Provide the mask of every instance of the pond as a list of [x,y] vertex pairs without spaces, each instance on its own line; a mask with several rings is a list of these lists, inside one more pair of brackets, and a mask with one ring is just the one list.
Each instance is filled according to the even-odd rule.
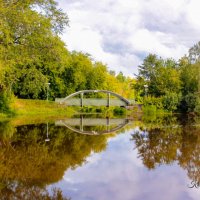
[[200,120],[176,116],[150,117],[139,116],[130,119],[126,118],[111,119],[87,115],[89,116],[77,116],[72,119],[43,120],[44,122],[28,124],[18,123],[14,120],[4,122],[0,122],[0,199],[60,199],[83,200],[134,200],[147,199],[152,200],[159,199],[174,199],[178,200],[191,199],[199,199],[200,193]]

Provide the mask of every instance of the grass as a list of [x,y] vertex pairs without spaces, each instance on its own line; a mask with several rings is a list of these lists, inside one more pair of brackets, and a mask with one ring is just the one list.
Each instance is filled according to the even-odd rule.
[[63,115],[64,116],[70,116],[76,112],[71,108],[51,101],[42,100],[38,100],[20,99],[16,99],[12,102],[11,107],[11,109],[15,112],[17,116],[55,116],[55,115],[59,116]]
[[76,107],[67,107],[66,105],[62,105],[57,103],[53,101],[40,100],[20,99],[14,98],[12,101],[11,106],[11,110],[13,114],[1,114],[0,112],[0,121],[10,120],[13,125],[31,124],[38,123],[43,123],[53,121],[55,121],[55,119],[61,119],[70,117],[75,114],[86,113],[93,113],[93,112],[107,116],[114,117],[114,115],[123,115],[126,113],[125,109],[112,107],[114,108],[101,107],[95,108],[97,107],[82,107],[84,108]]
[[0,121],[10,120],[13,125],[31,124],[36,123],[43,123],[47,121],[54,121],[54,120],[59,118],[60,119],[70,117],[76,113],[75,109],[61,105],[52,101],[40,100],[19,99],[14,99],[11,104],[11,108],[13,115],[0,114]]

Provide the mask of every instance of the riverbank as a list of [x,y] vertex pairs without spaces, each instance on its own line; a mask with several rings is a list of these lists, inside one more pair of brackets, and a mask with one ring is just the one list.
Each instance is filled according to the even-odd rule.
[[58,104],[52,101],[40,100],[20,99],[14,98],[16,99],[13,99],[11,104],[10,107],[11,112],[7,114],[3,113],[0,113],[0,121],[2,121],[11,120],[13,124],[17,124],[18,125],[23,124],[38,123],[46,121],[54,121],[54,119],[61,118],[71,117],[73,115],[77,113],[77,111],[71,107],[67,107],[63,105]]
[[11,108],[16,116],[58,116],[70,116],[76,113],[76,112],[73,108],[58,104],[52,101],[40,100],[19,99],[14,99],[12,103],[11,104]]

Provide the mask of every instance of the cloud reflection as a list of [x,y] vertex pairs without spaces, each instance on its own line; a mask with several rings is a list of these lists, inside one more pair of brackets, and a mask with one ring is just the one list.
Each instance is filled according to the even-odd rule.
[[110,140],[108,147],[106,151],[98,154],[94,153],[87,160],[87,164],[74,170],[67,170],[63,180],[56,185],[57,186],[61,187],[65,194],[72,197],[72,199],[81,200],[108,200],[113,199],[117,200],[150,199],[148,200],[162,199],[166,200],[171,199],[196,199],[194,191],[187,189],[188,179],[184,170],[179,167],[176,163],[166,166],[164,165],[159,167],[155,170],[149,170],[143,166],[142,161],[138,157],[137,149],[133,150],[134,147],[130,141],[131,135],[130,133],[128,134],[122,134]]

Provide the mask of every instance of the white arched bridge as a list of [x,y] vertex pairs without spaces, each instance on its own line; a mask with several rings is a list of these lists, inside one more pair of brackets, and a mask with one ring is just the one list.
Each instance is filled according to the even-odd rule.
[[[64,98],[56,98],[55,101],[61,104],[65,104],[69,106],[82,106],[80,107],[87,106],[108,106],[106,107],[115,106],[121,106],[125,107],[130,105],[134,103],[134,100],[129,100],[125,98],[118,94],[111,91],[105,90],[83,90],[74,93]],[[84,94],[88,94],[86,93],[103,93],[107,94],[107,97],[105,98],[84,98]]]
[[[72,118],[61,120],[57,120],[55,123],[56,126],[64,126],[73,131],[81,134],[92,135],[99,135],[112,133],[117,131],[124,127],[131,121],[130,119],[122,118],[113,118],[115,119],[109,118],[85,118],[82,116],[79,117],[81,118]],[[92,130],[95,129],[96,127],[96,130]]]

